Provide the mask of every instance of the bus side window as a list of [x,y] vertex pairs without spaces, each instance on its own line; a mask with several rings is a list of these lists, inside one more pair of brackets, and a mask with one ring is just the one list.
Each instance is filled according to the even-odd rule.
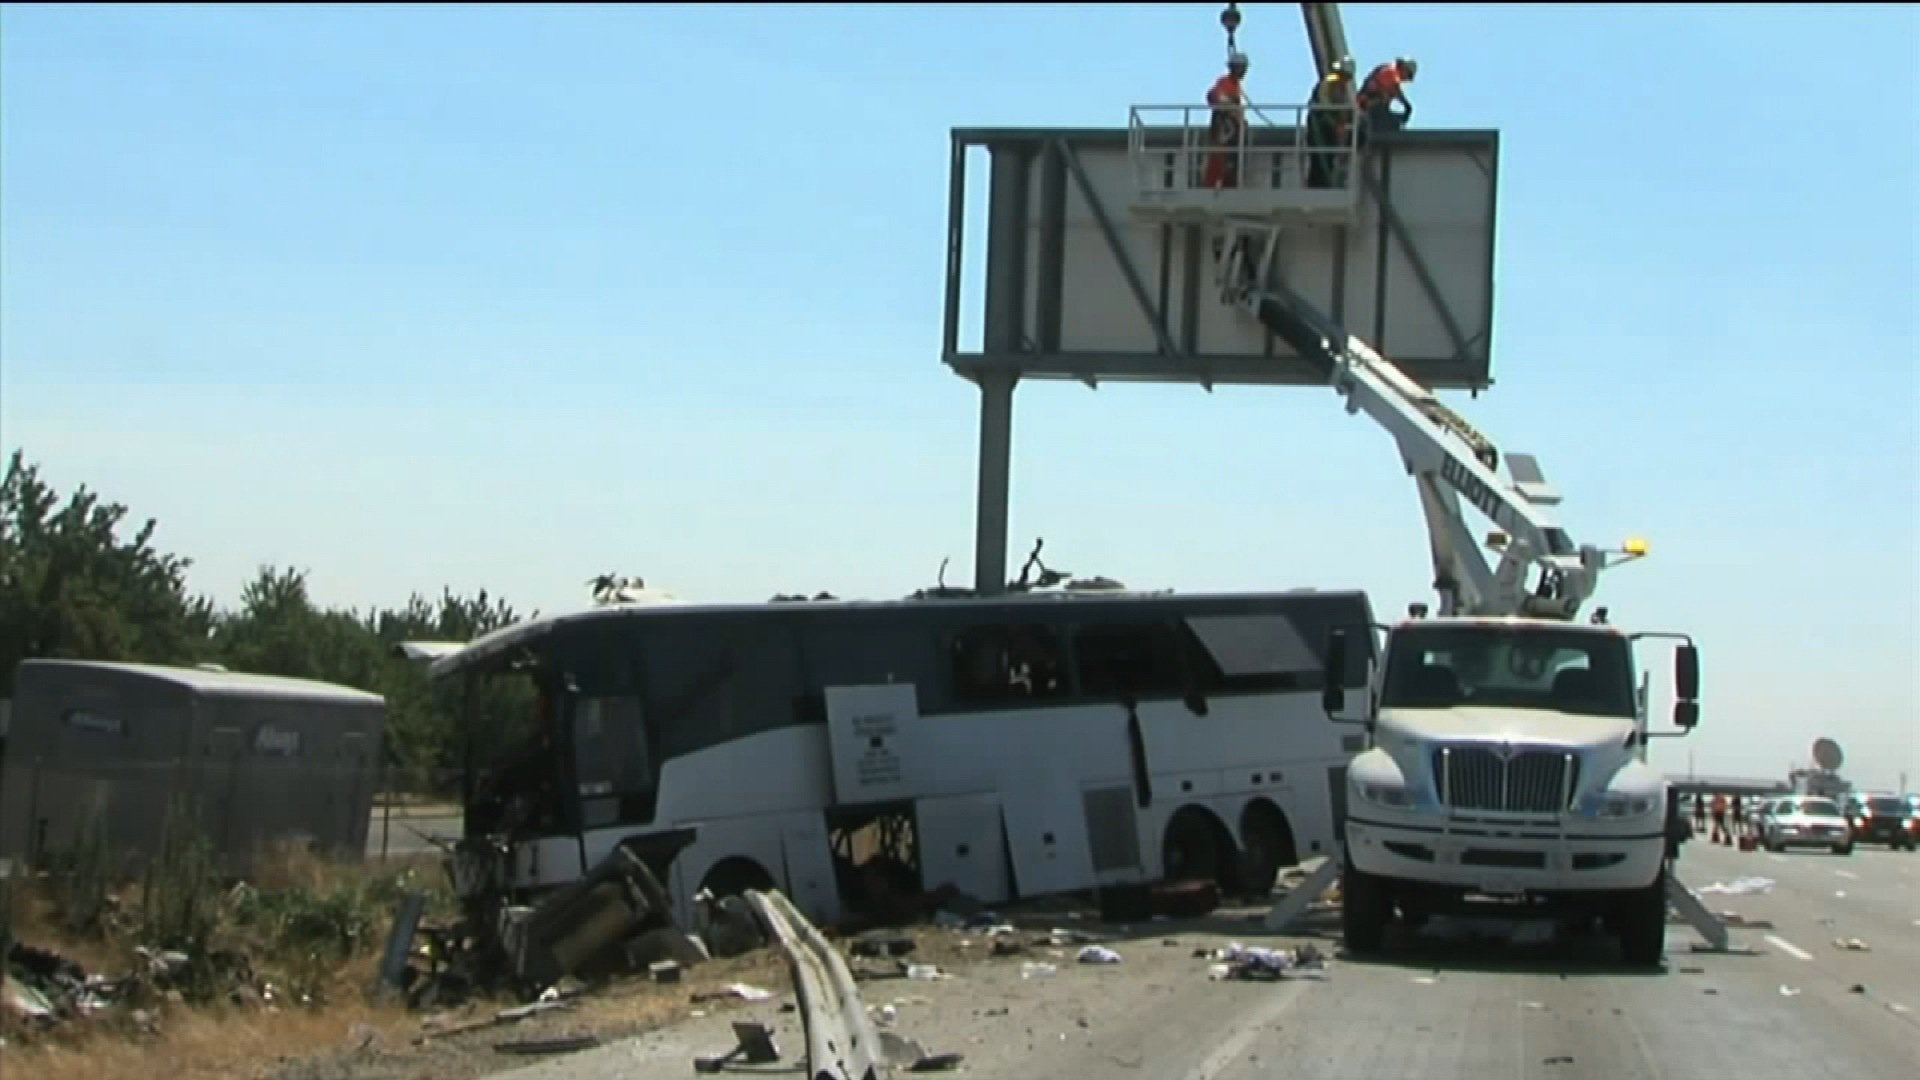
[[972,627],[956,633],[950,641],[951,679],[955,701],[965,704],[986,704],[1061,696],[1066,692],[1065,659],[1059,638],[1051,628],[1033,625]]
[[1198,690],[1204,693],[1286,692],[1318,689],[1323,680],[1320,657],[1293,621],[1280,611],[1244,614],[1188,617],[1182,626],[1181,641]]
[[1075,636],[1075,659],[1081,694],[1092,697],[1113,697],[1128,694],[1139,697],[1175,697],[1185,693],[1185,681],[1181,657],[1181,638],[1174,625],[1155,622],[1128,624],[1093,624],[1080,627]]

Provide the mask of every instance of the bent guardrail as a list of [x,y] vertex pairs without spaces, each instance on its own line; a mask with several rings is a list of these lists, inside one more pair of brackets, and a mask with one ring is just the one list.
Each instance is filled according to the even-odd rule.
[[748,890],[744,896],[769,936],[787,957],[805,1034],[807,1075],[813,1080],[887,1080],[890,1075],[880,1044],[847,964],[819,931],[778,890],[767,892]]

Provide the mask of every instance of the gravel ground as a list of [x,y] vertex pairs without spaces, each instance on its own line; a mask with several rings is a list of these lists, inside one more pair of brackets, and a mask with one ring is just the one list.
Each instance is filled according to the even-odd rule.
[[[959,1053],[962,1072],[995,1076],[1036,1055],[1087,1053],[1100,1035],[1101,1053],[1127,1055],[1117,1031],[1173,1001],[1220,994],[1223,1008],[1262,987],[1242,982],[1213,982],[1203,953],[1236,941],[1272,947],[1295,945],[1314,936],[1329,954],[1337,937],[1331,915],[1315,917],[1295,940],[1273,941],[1259,927],[1266,907],[1223,909],[1202,920],[1156,920],[1137,926],[1102,924],[1090,910],[1054,897],[1024,905],[1007,915],[1019,951],[1000,956],[985,930],[918,926],[902,931],[914,941],[911,954],[899,960],[855,959],[850,962],[880,1031],[911,1041],[928,1054]],[[421,1039],[423,1020],[412,1017],[386,1030],[349,1033],[345,1049],[318,1057],[285,1062],[266,1073],[270,1080],[464,1080],[490,1075],[505,1080],[604,1080],[692,1076],[694,1058],[722,1054],[733,1047],[732,1021],[755,1020],[771,1028],[788,1072],[804,1053],[804,1040],[783,957],[765,948],[748,956],[696,966],[679,985],[661,986],[630,978],[574,998],[568,1007],[513,1023]],[[571,1052],[527,1056],[498,1050],[500,1044],[562,1039],[590,1035],[599,1045]],[[459,1027],[489,1016],[499,1004],[476,1005],[434,1018],[430,1028]],[[1118,964],[1079,963],[1082,947],[1101,943],[1121,955]],[[772,992],[765,1000],[749,1001],[724,993],[735,982]],[[938,967],[941,978],[913,978],[901,969],[910,963]]]
[[[1015,919],[1028,946],[1021,955],[991,956],[987,939],[978,931],[924,929],[915,932],[917,946],[909,961],[937,964],[949,977],[932,980],[906,978],[884,961],[855,961],[862,994],[882,1030],[912,1041],[929,1054],[961,1053],[960,1072],[978,1075],[1016,1075],[1037,1056],[1104,1054],[1114,1065],[1137,1069],[1149,1048],[1143,1043],[1165,1034],[1139,1031],[1135,1047],[1124,1029],[1172,1002],[1217,997],[1223,1009],[1272,989],[1259,983],[1211,981],[1209,960],[1194,954],[1240,940],[1272,947],[1301,944],[1315,935],[1322,951],[1331,951],[1331,939],[1317,933],[1277,942],[1259,931],[1263,909],[1225,910],[1205,920],[1163,921],[1135,928],[1104,926],[1084,917],[1032,916]],[[723,1053],[733,1045],[729,1022],[749,1019],[768,1024],[789,1070],[805,1050],[801,1027],[789,993],[768,1001],[697,1017],[614,1044],[551,1058],[510,1073],[499,1080],[622,1080],[693,1075],[693,1058]],[[1087,934],[1122,956],[1117,965],[1077,962],[1083,944],[1041,945],[1032,943],[1055,927]],[[1053,964],[1053,974],[1040,975],[1028,965]]]

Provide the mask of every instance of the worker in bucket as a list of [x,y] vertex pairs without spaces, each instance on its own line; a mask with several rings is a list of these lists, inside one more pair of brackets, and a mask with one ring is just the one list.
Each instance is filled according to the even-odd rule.
[[[1397,131],[1410,121],[1413,109],[1404,92],[1405,85],[1414,81],[1417,71],[1417,62],[1409,58],[1399,58],[1393,61],[1380,64],[1369,74],[1356,95],[1356,104],[1368,132]],[[1392,108],[1397,103],[1402,109],[1397,112]]]
[[1349,57],[1340,57],[1317,83],[1309,97],[1309,107],[1305,127],[1309,152],[1307,158],[1307,186],[1314,189],[1340,187],[1344,179],[1344,166],[1349,160],[1339,150],[1351,146],[1351,131],[1354,118],[1353,91],[1354,61]]
[[1208,156],[1203,179],[1204,186],[1211,189],[1238,186],[1238,150],[1244,141],[1246,103],[1243,81],[1248,69],[1248,59],[1244,53],[1232,50],[1228,56],[1226,73],[1217,78],[1208,91],[1205,99],[1211,110],[1209,141],[1214,149]]

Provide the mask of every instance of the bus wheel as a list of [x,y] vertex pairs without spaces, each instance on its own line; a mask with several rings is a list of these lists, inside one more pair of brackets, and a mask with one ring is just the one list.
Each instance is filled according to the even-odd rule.
[[1287,828],[1287,818],[1271,802],[1259,801],[1247,807],[1246,812],[1240,815],[1240,834],[1242,839],[1236,884],[1242,893],[1258,899],[1273,891],[1273,883],[1279,879],[1281,866],[1291,866],[1298,861],[1293,851],[1293,830]]
[[1163,877],[1169,881],[1198,880],[1219,881],[1224,864],[1224,855],[1221,842],[1221,830],[1205,811],[1192,807],[1186,807],[1175,813],[1168,824],[1163,843]]

